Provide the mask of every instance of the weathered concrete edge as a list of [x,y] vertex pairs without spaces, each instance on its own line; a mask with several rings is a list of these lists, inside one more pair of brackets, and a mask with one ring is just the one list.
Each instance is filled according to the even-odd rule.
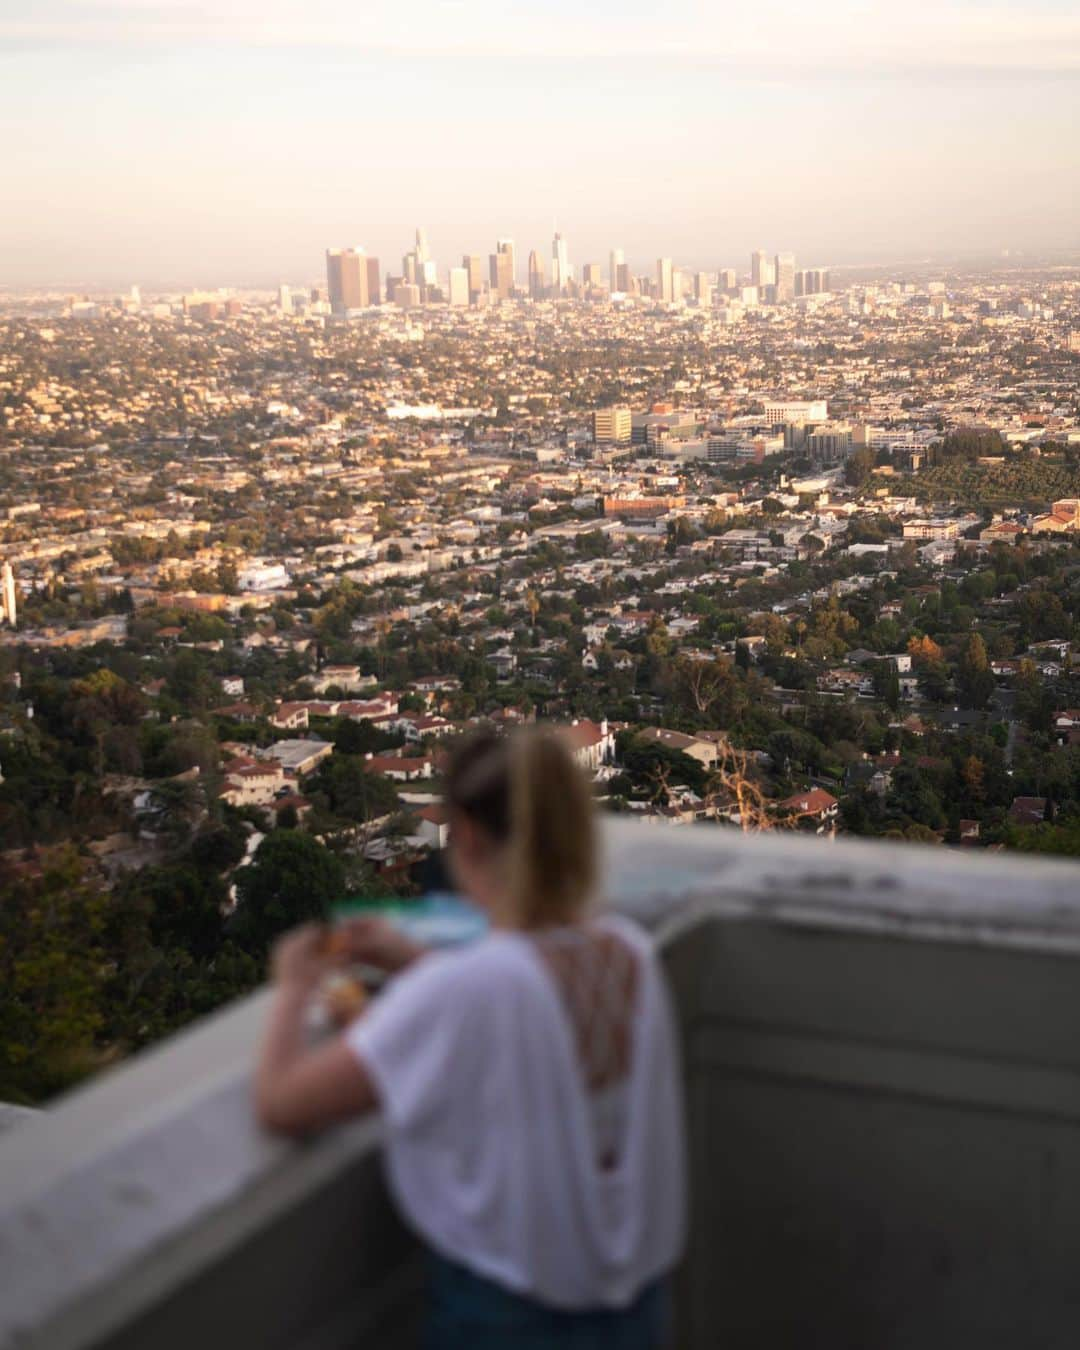
[[831,840],[782,831],[757,836],[707,827],[668,829],[615,820],[605,830],[609,892],[619,907],[664,930],[673,922],[693,922],[705,912],[891,933],[899,937],[928,937],[1074,950],[1080,942],[1080,864],[1069,860],[843,838]]
[[89,1345],[213,1262],[221,1253],[363,1155],[379,1149],[380,1123],[371,1119],[338,1129],[308,1144],[296,1145],[267,1137],[252,1120],[249,1085],[254,1050],[268,995],[263,991],[237,1003],[61,1099],[53,1107],[0,1139],[0,1347],[36,1344],[47,1332],[49,1346]]
[[[268,996],[256,994],[118,1067],[0,1138],[0,1347],[37,1344],[48,1327],[51,1347],[86,1345],[133,1317],[325,1178],[378,1146],[378,1124],[363,1121],[301,1148],[264,1137],[251,1120],[248,1086],[254,1049]],[[845,927],[911,939],[931,937],[1066,952],[1080,949],[1080,869],[1073,863],[997,855],[977,857],[959,851],[776,835],[756,838],[714,829],[667,829],[614,820],[604,827],[611,868],[608,889],[622,907],[651,923],[665,942],[707,918],[752,916],[773,922]]]

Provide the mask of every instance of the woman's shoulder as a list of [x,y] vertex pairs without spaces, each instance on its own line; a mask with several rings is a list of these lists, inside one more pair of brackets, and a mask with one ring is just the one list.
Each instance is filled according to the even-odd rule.
[[492,933],[475,941],[459,946],[433,950],[424,956],[394,982],[406,982],[419,991],[456,990],[474,991],[500,978],[504,972],[517,968],[520,958],[513,943],[503,933]]
[[655,946],[652,936],[640,923],[613,909],[605,908],[593,915],[590,921],[593,925],[606,931],[612,932],[621,938],[630,946],[643,955],[650,956],[655,952]]

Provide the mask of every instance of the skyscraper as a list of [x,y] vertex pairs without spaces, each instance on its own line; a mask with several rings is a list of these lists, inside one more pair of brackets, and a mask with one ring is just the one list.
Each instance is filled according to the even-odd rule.
[[470,303],[474,304],[478,303],[483,289],[483,283],[482,260],[480,255],[464,255],[462,261],[462,266],[467,270],[469,281]]
[[516,258],[514,240],[509,238],[499,238],[497,242],[497,253],[509,256],[509,273],[511,290],[516,283]]
[[414,249],[418,263],[421,264],[429,260],[431,255],[429,251],[426,233],[423,227],[417,226],[415,230],[415,244]]
[[355,248],[327,249],[326,257],[328,292],[332,313],[340,315],[354,309],[364,308],[368,303],[367,273],[366,257],[361,249]]
[[565,293],[570,277],[567,244],[561,233],[555,231],[552,247],[552,289],[556,295]]
[[368,305],[379,305],[382,301],[379,261],[377,257],[366,256],[367,301]]
[[489,255],[490,280],[490,291],[501,300],[510,298],[513,286],[512,268],[513,260],[512,254],[500,252]]
[[657,259],[657,298],[664,303],[671,303],[674,299],[673,276],[673,260],[669,257]]
[[290,315],[293,311],[293,303],[291,295],[290,288],[287,284],[280,284],[278,294],[278,308],[281,313]]
[[530,253],[528,259],[528,276],[530,297],[534,300],[539,300],[545,298],[546,286],[543,256],[534,248]]
[[14,627],[17,619],[16,596],[16,589],[13,571],[9,562],[5,562],[0,573],[0,622],[5,622]]
[[751,284],[761,289],[772,281],[767,253],[763,250],[756,250],[751,255]]
[[460,307],[469,305],[469,276],[467,268],[463,267],[449,269],[449,304],[453,307]]
[[583,265],[582,276],[582,284],[586,289],[595,288],[600,288],[602,285],[602,269],[600,263],[589,262]]
[[776,288],[776,299],[777,303],[789,302],[795,298],[795,257],[793,253],[781,253],[776,255],[774,281]]
[[735,269],[727,268],[723,268],[718,271],[717,278],[717,283],[720,289],[730,292],[736,288],[737,278]]
[[403,309],[415,308],[421,304],[420,286],[402,279],[394,286],[391,297],[393,303]]
[[595,444],[629,444],[632,439],[632,414],[630,408],[625,406],[616,406],[593,410],[593,439]]
[[616,248],[611,250],[609,260],[609,286],[612,293],[618,292],[624,289],[620,284],[619,268],[625,264],[624,250]]
[[634,290],[634,283],[630,273],[629,265],[624,261],[620,261],[617,265],[617,284],[616,288],[617,292],[625,294],[630,293]]

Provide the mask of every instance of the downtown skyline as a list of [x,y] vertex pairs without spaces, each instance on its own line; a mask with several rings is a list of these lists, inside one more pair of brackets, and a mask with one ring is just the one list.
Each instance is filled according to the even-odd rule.
[[0,221],[0,285],[115,284],[135,275],[146,283],[272,285],[281,275],[301,279],[329,240],[359,239],[371,253],[390,258],[399,248],[400,220],[427,219],[435,252],[447,258],[466,252],[491,233],[537,242],[565,229],[579,258],[604,259],[615,238],[635,265],[662,250],[699,269],[744,256],[764,240],[790,240],[801,254],[839,264],[963,254],[1068,250],[1080,243],[1075,195],[1080,153],[1072,128],[1080,122],[1080,19],[1063,0],[1043,0],[1034,14],[1017,4],[826,4],[813,12],[770,0],[749,18],[677,0],[659,28],[644,5],[597,4],[585,18],[562,0],[524,15],[485,3],[416,5],[407,33],[389,6],[372,3],[360,16],[336,0],[294,5],[225,0],[211,13],[193,0],[15,0],[0,18],[0,130],[5,142],[6,211]]

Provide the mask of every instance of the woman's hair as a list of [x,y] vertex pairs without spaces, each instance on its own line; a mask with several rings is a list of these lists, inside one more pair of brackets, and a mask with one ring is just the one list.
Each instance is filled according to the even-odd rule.
[[452,755],[446,777],[446,804],[481,827],[496,845],[507,848],[510,919],[516,927],[527,928],[574,921],[589,901],[596,876],[595,835],[592,800],[584,778],[564,741],[549,729],[529,728],[501,737],[492,732],[477,733],[464,741]]

